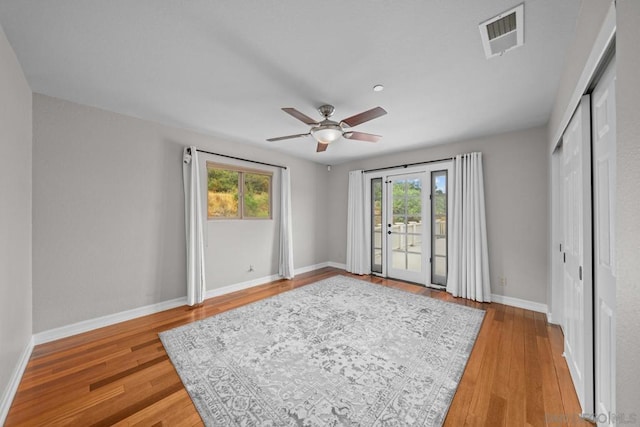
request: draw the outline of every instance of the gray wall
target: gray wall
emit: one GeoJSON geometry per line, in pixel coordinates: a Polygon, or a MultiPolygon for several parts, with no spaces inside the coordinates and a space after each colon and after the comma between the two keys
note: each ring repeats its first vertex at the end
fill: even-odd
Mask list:
{"type": "Polygon", "coordinates": [[[617,80],[616,84],[617,110],[617,210],[616,253],[618,258],[617,301],[617,413],[636,414],[636,423],[640,423],[640,382],[637,378],[640,364],[640,179],[640,50],[638,46],[640,39],[640,3],[636,0],[619,0],[617,4],[617,80]]]}
{"type": "Polygon", "coordinates": [[[546,304],[548,260],[547,230],[550,225],[547,194],[549,175],[547,157],[546,128],[541,127],[527,130],[509,133],[352,162],[333,167],[331,172],[329,209],[330,221],[330,261],[346,263],[346,231],[348,170],[367,169],[443,158],[474,151],[482,151],[485,182],[485,194],[491,281],[491,288],[493,293],[546,304]],[[501,276],[507,277],[507,287],[499,286],[501,276]]]}
{"type": "MultiPolygon", "coordinates": [[[[33,103],[34,139],[33,154],[33,242],[34,333],[80,321],[185,296],[185,244],[182,172],[182,149],[184,145],[193,145],[207,150],[291,166],[292,181],[295,263],[296,268],[327,261],[325,232],[326,224],[326,171],[322,166],[247,145],[224,141],[208,136],[36,94],[33,103]]],[[[209,263],[209,289],[278,273],[274,260],[274,221],[239,222],[225,221],[209,225],[209,246],[215,246],[218,260],[209,263]],[[246,273],[249,264],[254,264],[256,272],[246,273]]]]}
{"type": "MultiPolygon", "coordinates": [[[[554,134],[560,125],[565,111],[585,65],[587,59],[593,46],[610,5],[612,1],[604,0],[583,0],[576,27],[574,39],[566,55],[565,65],[548,125],[549,134],[554,134]]],[[[549,153],[558,141],[550,141],[549,153]]]]}
{"type": "MultiPolygon", "coordinates": [[[[202,180],[206,179],[205,172],[207,160],[222,164],[239,165],[273,172],[273,220],[213,220],[207,221],[205,240],[207,287],[211,289],[276,274],[278,270],[280,195],[280,177],[279,168],[268,167],[205,154],[201,154],[202,180]],[[248,271],[251,264],[253,272],[248,271]]],[[[287,165],[291,174],[291,187],[294,259],[295,268],[306,267],[327,261],[327,239],[325,230],[327,226],[326,207],[328,180],[326,167],[306,161],[269,152],[246,145],[237,145],[233,153],[242,157],[274,164],[287,165]]]]}
{"type": "Polygon", "coordinates": [[[0,243],[0,403],[4,401],[10,379],[31,339],[32,329],[32,231],[31,226],[32,204],[31,200],[32,190],[32,93],[14,53],[0,27],[0,243]]]}

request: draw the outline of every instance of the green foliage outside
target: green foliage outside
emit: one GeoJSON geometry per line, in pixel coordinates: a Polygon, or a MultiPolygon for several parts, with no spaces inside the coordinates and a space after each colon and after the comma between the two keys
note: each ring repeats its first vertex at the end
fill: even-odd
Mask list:
{"type": "Polygon", "coordinates": [[[243,211],[244,217],[255,218],[270,218],[270,176],[268,175],[209,168],[208,173],[208,216],[220,218],[239,218],[239,181],[241,177],[244,181],[243,211]]]}
{"type": "Polygon", "coordinates": [[[244,199],[244,216],[254,218],[270,218],[270,204],[269,200],[270,184],[270,176],[260,174],[244,173],[244,182],[245,186],[244,199]]]}
{"type": "Polygon", "coordinates": [[[421,190],[420,181],[412,180],[401,181],[393,185],[393,206],[394,222],[405,222],[404,215],[408,216],[405,220],[417,222],[421,221],[421,190]],[[405,209],[405,195],[406,197],[406,212],[405,209]]]}
{"type": "Polygon", "coordinates": [[[208,217],[214,217],[231,218],[238,217],[238,192],[239,172],[219,169],[208,168],[208,217]]]}
{"type": "Polygon", "coordinates": [[[382,222],[382,179],[377,179],[372,181],[372,187],[373,211],[374,209],[373,216],[374,225],[379,226],[382,222]]]}
{"type": "MultiPolygon", "coordinates": [[[[407,215],[407,221],[414,221],[419,222],[421,219],[421,188],[418,181],[407,181],[393,186],[393,204],[394,222],[405,222],[404,216],[407,215]],[[406,212],[405,211],[405,194],[407,199],[406,212]]],[[[381,210],[382,204],[382,181],[374,181],[372,186],[373,210],[374,208],[373,216],[375,225],[379,225],[382,221],[382,214],[381,210]]],[[[435,210],[435,218],[444,220],[446,217],[446,195],[442,190],[438,189],[433,194],[435,210]]]]}
{"type": "Polygon", "coordinates": [[[446,204],[447,198],[445,193],[438,189],[433,195],[435,202],[435,217],[439,219],[445,219],[446,217],[447,208],[446,204]]]}

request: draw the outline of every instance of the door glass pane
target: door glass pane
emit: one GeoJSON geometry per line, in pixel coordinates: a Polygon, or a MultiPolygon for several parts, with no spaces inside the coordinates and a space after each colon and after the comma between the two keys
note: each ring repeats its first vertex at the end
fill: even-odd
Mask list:
{"type": "Polygon", "coordinates": [[[421,221],[421,207],[422,201],[420,197],[407,197],[407,216],[409,221],[417,222],[421,221]]]}
{"type": "Polygon", "coordinates": [[[414,221],[409,221],[406,226],[407,230],[407,247],[409,251],[420,253],[422,252],[421,245],[422,247],[422,223],[414,221]]]}
{"type": "MultiPolygon", "coordinates": [[[[395,224],[399,226],[402,225],[406,224],[407,220],[406,216],[402,215],[394,215],[393,218],[393,224],[395,224]]],[[[397,231],[399,230],[394,230],[397,231]]]]}
{"type": "Polygon", "coordinates": [[[448,243],[447,228],[448,213],[447,210],[447,190],[448,188],[447,171],[438,171],[431,174],[431,187],[432,234],[432,262],[431,266],[432,272],[430,281],[434,284],[446,285],[447,275],[447,247],[448,243]]]}
{"type": "Polygon", "coordinates": [[[392,194],[393,200],[393,213],[394,215],[398,214],[402,215],[406,215],[406,196],[407,180],[398,180],[393,182],[393,190],[392,194]]]}
{"type": "Polygon", "coordinates": [[[418,253],[407,253],[407,270],[419,272],[421,271],[421,265],[422,255],[418,253]]]}
{"type": "Polygon", "coordinates": [[[391,250],[390,264],[392,269],[416,272],[421,273],[423,261],[422,240],[422,179],[418,178],[394,179],[392,187],[393,214],[388,242],[391,250]]]}
{"type": "Polygon", "coordinates": [[[382,248],[383,232],[382,209],[382,178],[375,178],[371,180],[371,266],[372,272],[382,274],[382,248]]]}
{"type": "Polygon", "coordinates": [[[392,268],[394,269],[401,270],[405,270],[407,269],[406,254],[404,251],[399,251],[393,250],[392,255],[392,268]]]}

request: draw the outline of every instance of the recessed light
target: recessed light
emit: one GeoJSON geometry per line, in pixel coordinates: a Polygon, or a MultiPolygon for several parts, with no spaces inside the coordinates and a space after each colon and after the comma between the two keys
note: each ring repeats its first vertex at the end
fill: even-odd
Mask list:
{"type": "Polygon", "coordinates": [[[380,84],[378,84],[373,87],[373,91],[378,92],[380,92],[384,90],[384,86],[380,84]]]}

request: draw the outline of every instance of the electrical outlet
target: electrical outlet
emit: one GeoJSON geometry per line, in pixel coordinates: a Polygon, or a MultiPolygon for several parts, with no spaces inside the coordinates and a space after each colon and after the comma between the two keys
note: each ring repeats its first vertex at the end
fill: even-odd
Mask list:
{"type": "Polygon", "coordinates": [[[500,279],[500,286],[504,287],[507,286],[507,278],[505,276],[501,276],[500,279]]]}

